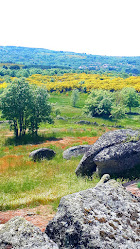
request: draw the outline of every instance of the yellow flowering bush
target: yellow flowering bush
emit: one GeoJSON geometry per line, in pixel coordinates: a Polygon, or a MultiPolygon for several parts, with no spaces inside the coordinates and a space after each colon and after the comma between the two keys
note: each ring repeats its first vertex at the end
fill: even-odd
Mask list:
{"type": "Polygon", "coordinates": [[[140,76],[134,77],[136,76],[132,76],[128,78],[124,79],[120,77],[114,78],[105,75],[93,74],[89,74],[83,73],[79,74],[73,73],[74,74],[71,73],[67,74],[62,75],[64,76],[60,76],[54,75],[52,76],[37,74],[35,74],[26,79],[32,84],[35,84],[40,86],[42,85],[47,87],[48,91],[58,91],[60,91],[59,92],[72,90],[76,88],[80,90],[85,88],[87,92],[91,91],[91,89],[95,89],[116,90],[120,90],[125,87],[131,87],[135,88],[139,93],[140,91],[140,76]]]}
{"type": "MultiPolygon", "coordinates": [[[[65,73],[64,75],[60,76],[56,75],[50,76],[49,75],[33,74],[34,75],[28,77],[27,80],[30,84],[34,84],[40,86],[44,86],[46,87],[48,91],[54,91],[59,92],[68,91],[72,90],[76,88],[84,91],[89,92],[93,89],[117,90],[122,90],[120,89],[128,87],[133,87],[136,91],[140,92],[140,76],[132,76],[125,79],[124,79],[120,77],[113,77],[108,75],[90,74],[83,73],[79,74],[75,73],[65,73]]],[[[0,88],[4,88],[8,85],[2,80],[4,79],[0,79],[0,88]]],[[[15,78],[11,78],[12,82],[15,78]]]]}

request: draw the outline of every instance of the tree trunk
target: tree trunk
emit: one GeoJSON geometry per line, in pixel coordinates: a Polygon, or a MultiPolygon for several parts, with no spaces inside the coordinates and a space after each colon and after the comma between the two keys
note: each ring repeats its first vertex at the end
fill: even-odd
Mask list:
{"type": "Polygon", "coordinates": [[[18,138],[18,129],[16,127],[16,138],[18,138]]]}
{"type": "Polygon", "coordinates": [[[17,139],[18,137],[18,132],[17,121],[14,121],[14,132],[17,139]]]}
{"type": "Polygon", "coordinates": [[[22,136],[23,124],[23,118],[21,114],[20,116],[20,136],[22,136]]]}
{"type": "Polygon", "coordinates": [[[38,124],[36,120],[35,129],[35,134],[37,137],[38,128],[38,124]]]}

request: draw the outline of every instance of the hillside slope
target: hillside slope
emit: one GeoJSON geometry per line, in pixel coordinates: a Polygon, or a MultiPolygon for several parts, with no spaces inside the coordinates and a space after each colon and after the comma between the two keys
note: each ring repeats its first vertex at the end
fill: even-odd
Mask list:
{"type": "Polygon", "coordinates": [[[0,63],[5,63],[9,62],[14,63],[26,65],[38,65],[52,67],[62,67],[67,68],[96,70],[109,71],[114,71],[127,73],[131,73],[136,75],[140,74],[140,56],[132,57],[102,56],[98,55],[94,55],[83,53],[79,53],[59,51],[55,51],[41,48],[15,47],[17,46],[0,46],[0,63]]]}

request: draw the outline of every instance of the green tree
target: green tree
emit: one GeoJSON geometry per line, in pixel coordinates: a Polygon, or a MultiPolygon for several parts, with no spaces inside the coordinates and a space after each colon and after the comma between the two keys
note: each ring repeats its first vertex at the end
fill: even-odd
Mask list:
{"type": "Polygon", "coordinates": [[[125,117],[125,110],[123,106],[121,105],[116,105],[118,106],[113,106],[111,112],[111,117],[115,119],[115,124],[116,126],[117,121],[122,118],[125,117]]]}
{"type": "Polygon", "coordinates": [[[20,80],[17,80],[12,82],[9,87],[6,88],[1,96],[1,105],[2,113],[3,117],[9,120],[10,120],[10,125],[11,127],[14,131],[16,137],[18,137],[18,135],[22,135],[25,134],[26,129],[27,125],[27,120],[29,109],[31,96],[29,84],[24,81],[24,79],[20,80]]]}
{"type": "Polygon", "coordinates": [[[77,102],[79,98],[79,90],[78,89],[74,89],[72,92],[71,99],[71,103],[73,107],[76,107],[77,102]]]}
{"type": "Polygon", "coordinates": [[[37,87],[33,92],[33,94],[30,106],[30,112],[29,125],[29,129],[33,135],[37,135],[38,130],[41,122],[45,122],[47,121],[50,123],[52,123],[52,120],[50,115],[51,111],[51,106],[48,101],[49,100],[49,96],[47,91],[46,88],[37,87]]]}
{"type": "Polygon", "coordinates": [[[108,91],[102,90],[93,90],[89,96],[85,104],[85,105],[84,109],[85,113],[90,114],[92,116],[108,116],[108,118],[111,113],[112,105],[113,105],[114,95],[108,91]]]}
{"type": "Polygon", "coordinates": [[[3,117],[9,120],[11,128],[14,130],[14,133],[16,137],[24,135],[28,127],[32,132],[32,134],[37,134],[37,132],[40,122],[43,121],[47,120],[47,119],[51,121],[50,117],[51,109],[51,108],[48,102],[48,95],[45,90],[46,89],[37,88],[37,89],[30,86],[29,83],[25,82],[25,79],[22,79],[14,81],[4,90],[5,91],[1,94],[0,105],[2,112],[3,117]]]}
{"type": "Polygon", "coordinates": [[[123,104],[127,107],[128,107],[130,112],[131,112],[131,108],[134,107],[139,107],[139,98],[138,94],[135,89],[130,87],[131,88],[123,88],[121,92],[123,104]]]}

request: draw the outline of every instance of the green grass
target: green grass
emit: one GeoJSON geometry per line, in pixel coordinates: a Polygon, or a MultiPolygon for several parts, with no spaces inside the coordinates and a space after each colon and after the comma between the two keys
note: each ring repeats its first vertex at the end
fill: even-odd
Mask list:
{"type": "Polygon", "coordinates": [[[49,146],[56,151],[56,157],[51,160],[44,160],[40,162],[34,162],[29,159],[28,153],[31,149],[23,145],[18,148],[17,149],[16,155],[22,153],[23,157],[21,157],[18,161],[16,157],[13,158],[9,156],[9,160],[4,161],[9,163],[9,167],[1,174],[0,179],[0,197],[1,195],[0,204],[0,210],[13,209],[21,207],[25,207],[30,206],[30,207],[35,206],[39,204],[49,204],[53,203],[53,206],[56,206],[61,197],[65,195],[85,189],[91,187],[95,186],[99,179],[96,175],[93,180],[85,179],[81,178],[77,178],[74,172],[79,162],[80,158],[75,158],[69,161],[62,159],[62,150],[54,146],[49,146]],[[21,152],[24,150],[24,153],[21,152]]]}
{"type": "Polygon", "coordinates": [[[25,207],[32,207],[41,204],[50,204],[56,209],[61,197],[65,195],[95,186],[99,179],[95,174],[94,180],[79,178],[77,178],[75,174],[75,170],[79,162],[81,157],[75,158],[69,161],[63,159],[62,154],[64,149],[60,148],[56,145],[50,144],[48,147],[52,149],[57,153],[53,160],[44,160],[40,162],[34,162],[29,158],[29,154],[32,150],[47,146],[45,144],[46,140],[53,143],[58,141],[65,136],[69,136],[74,137],[86,135],[97,135],[97,131],[90,132],[82,127],[80,131],[76,123],[74,128],[72,128],[67,125],[67,129],[60,121],[58,129],[56,124],[52,126],[48,124],[44,132],[40,130],[38,138],[35,141],[27,134],[24,138],[16,140],[13,136],[7,137],[9,132],[7,123],[0,126],[0,143],[1,147],[0,152],[0,162],[1,160],[0,169],[0,210],[15,209],[25,207]]]}
{"type": "MultiPolygon", "coordinates": [[[[50,100],[53,105],[53,110],[55,114],[55,109],[60,109],[61,113],[60,116],[64,117],[64,120],[57,119],[54,113],[54,124],[42,123],[40,127],[38,137],[34,138],[27,134],[24,138],[16,140],[9,131],[9,127],[7,123],[0,124],[0,202],[0,210],[4,210],[36,206],[40,204],[51,204],[55,210],[56,209],[62,196],[69,194],[92,187],[94,187],[99,180],[98,176],[94,174],[92,179],[76,177],[75,170],[79,163],[81,157],[73,158],[70,160],[63,159],[62,154],[65,149],[71,146],[71,144],[69,144],[64,148],[58,145],[61,138],[68,137],[74,138],[87,137],[100,136],[108,130],[112,130],[111,126],[115,125],[115,121],[108,119],[87,117],[82,111],[87,94],[80,94],[80,98],[76,108],[70,106],[70,93],[66,94],[58,94],[54,93],[50,95],[50,100]],[[56,152],[56,156],[51,160],[44,160],[40,162],[33,162],[29,157],[29,152],[42,147],[48,147],[52,149],[56,152]],[[81,120],[86,120],[92,122],[97,122],[100,126],[90,125],[82,125],[75,123],[81,120]],[[103,123],[107,127],[102,127],[103,123]],[[49,145],[45,142],[49,140],[49,145]]],[[[139,115],[128,115],[126,118],[118,121],[118,125],[121,125],[125,127],[139,128],[139,115]]],[[[122,182],[140,178],[140,164],[135,169],[125,173],[125,175],[121,175],[118,177],[114,176],[115,179],[122,182]]],[[[77,145],[76,141],[72,146],[77,145]]],[[[82,143],[85,144],[84,140],[82,143]]]]}
{"type": "MultiPolygon", "coordinates": [[[[92,122],[96,122],[100,125],[104,124],[107,126],[115,125],[116,121],[110,118],[106,119],[105,119],[101,117],[95,117],[91,118],[86,116],[88,115],[83,114],[83,108],[85,104],[86,99],[88,98],[88,94],[82,93],[80,93],[79,100],[77,103],[76,107],[72,107],[71,104],[71,92],[67,92],[69,93],[61,93],[55,94],[57,93],[51,93],[50,96],[50,102],[53,103],[53,110],[59,109],[61,113],[60,116],[70,119],[70,120],[65,121],[70,123],[70,121],[73,123],[75,120],[75,122],[79,120],[87,120],[92,122]]],[[[128,114],[125,118],[117,121],[117,125],[123,126],[125,128],[140,128],[140,115],[135,114],[133,116],[133,113],[138,113],[140,114],[140,109],[138,108],[132,108],[132,114],[128,114]]]]}
{"type": "Polygon", "coordinates": [[[140,182],[137,184],[138,188],[140,188],[140,182]]]}

